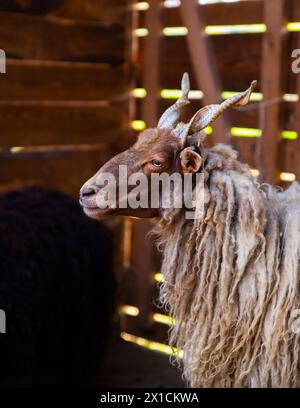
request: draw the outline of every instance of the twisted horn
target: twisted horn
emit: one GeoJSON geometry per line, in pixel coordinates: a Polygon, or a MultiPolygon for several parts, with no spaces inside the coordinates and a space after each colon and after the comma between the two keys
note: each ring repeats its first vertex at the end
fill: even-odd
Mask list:
{"type": "Polygon", "coordinates": [[[159,120],[157,127],[161,129],[166,128],[174,129],[179,121],[181,108],[186,105],[190,103],[188,99],[188,95],[190,90],[190,84],[189,77],[188,73],[184,73],[182,79],[181,84],[182,96],[170,107],[164,112],[159,120]]]}
{"type": "Polygon", "coordinates": [[[220,104],[214,104],[206,106],[199,110],[192,118],[189,123],[181,128],[175,130],[177,136],[181,138],[184,146],[186,144],[187,138],[189,134],[195,133],[205,128],[215,120],[228,108],[232,106],[242,106],[246,105],[249,101],[252,92],[257,85],[257,81],[252,81],[250,87],[245,91],[241,93],[237,94],[226,100],[220,104]]]}

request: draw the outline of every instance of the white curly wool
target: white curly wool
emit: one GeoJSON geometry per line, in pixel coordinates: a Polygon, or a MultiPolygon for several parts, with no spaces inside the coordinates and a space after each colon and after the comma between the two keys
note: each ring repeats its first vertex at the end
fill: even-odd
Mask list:
{"type": "Polygon", "coordinates": [[[161,287],[160,300],[177,323],[170,329],[170,340],[172,345],[184,351],[183,360],[184,374],[191,387],[297,387],[299,352],[299,333],[293,329],[294,311],[300,308],[299,293],[300,202],[300,186],[295,182],[286,192],[280,192],[267,185],[260,186],[252,177],[248,167],[238,162],[236,152],[227,146],[218,145],[205,151],[204,175],[205,179],[205,209],[203,218],[191,221],[184,218],[184,211],[175,209],[165,212],[156,229],[164,253],[163,268],[164,281],[161,287]]]}

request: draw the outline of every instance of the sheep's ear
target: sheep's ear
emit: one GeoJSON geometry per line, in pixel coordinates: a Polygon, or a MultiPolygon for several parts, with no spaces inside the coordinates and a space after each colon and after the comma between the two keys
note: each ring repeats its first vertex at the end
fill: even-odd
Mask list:
{"type": "Polygon", "coordinates": [[[192,147],[186,147],[180,154],[180,160],[181,166],[183,173],[196,173],[200,168],[202,164],[202,158],[198,153],[194,151],[192,147]]]}

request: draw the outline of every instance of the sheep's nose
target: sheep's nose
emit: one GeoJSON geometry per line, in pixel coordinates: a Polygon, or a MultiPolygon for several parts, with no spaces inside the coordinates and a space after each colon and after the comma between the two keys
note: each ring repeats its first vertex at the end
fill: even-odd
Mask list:
{"type": "Polygon", "coordinates": [[[86,186],[88,187],[83,187],[83,189],[81,191],[81,197],[87,197],[95,194],[99,191],[98,190],[96,186],[86,186]]]}
{"type": "Polygon", "coordinates": [[[88,186],[83,186],[81,190],[80,191],[80,201],[82,204],[91,202],[95,195],[98,193],[99,189],[96,185],[90,185],[88,186]]]}

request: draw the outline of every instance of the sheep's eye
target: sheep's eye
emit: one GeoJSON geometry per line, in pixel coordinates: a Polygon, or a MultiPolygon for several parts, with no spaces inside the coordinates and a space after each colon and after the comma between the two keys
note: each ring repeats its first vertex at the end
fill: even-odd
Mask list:
{"type": "Polygon", "coordinates": [[[156,167],[160,167],[161,166],[161,162],[158,160],[153,160],[152,159],[151,164],[156,167]]]}

